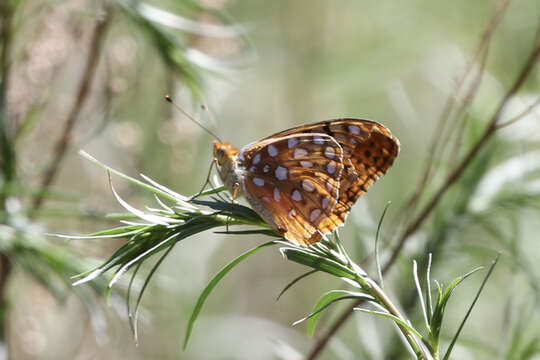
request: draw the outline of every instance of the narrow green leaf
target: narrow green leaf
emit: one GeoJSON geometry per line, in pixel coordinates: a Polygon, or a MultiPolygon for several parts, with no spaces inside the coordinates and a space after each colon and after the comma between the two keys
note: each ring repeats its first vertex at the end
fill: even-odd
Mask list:
{"type": "Polygon", "coordinates": [[[239,204],[227,202],[202,200],[196,199],[192,201],[194,204],[206,206],[210,208],[221,212],[233,214],[236,217],[240,217],[244,219],[253,223],[253,225],[258,225],[266,227],[270,227],[255,211],[248,207],[239,204]]]}
{"type": "Polygon", "coordinates": [[[308,276],[317,272],[319,271],[315,269],[313,270],[311,270],[297,277],[287,284],[279,294],[276,299],[277,302],[283,294],[296,283],[300,280],[308,276]]]}
{"type": "Polygon", "coordinates": [[[322,311],[335,302],[347,299],[364,299],[369,301],[374,299],[372,296],[362,293],[343,290],[331,290],[324,294],[318,301],[314,307],[312,313],[305,318],[299,321],[295,322],[295,324],[305,320],[305,319],[309,319],[307,330],[308,330],[308,336],[312,337],[314,333],[316,325],[320,316],[322,313],[322,311]]]}
{"type": "Polygon", "coordinates": [[[109,184],[112,192],[114,196],[121,206],[134,215],[153,224],[156,224],[165,226],[169,225],[170,220],[173,220],[165,217],[160,216],[146,213],[133,207],[123,200],[116,191],[112,183],[110,173],[108,170],[109,180],[109,184]]]}
{"type": "MultiPolygon", "coordinates": [[[[168,255],[172,250],[176,244],[176,242],[169,247],[154,265],[146,277],[142,287],[137,298],[134,312],[132,328],[134,332],[133,332],[136,343],[138,343],[138,318],[141,300],[144,293],[151,279],[163,261],[168,255]]],[[[140,263],[137,268],[139,267],[140,263]]]]}
{"type": "MultiPolygon", "coordinates": [[[[192,210],[196,210],[197,208],[189,203],[189,198],[178,193],[160,184],[149,177],[141,173],[140,176],[151,185],[160,190],[168,194],[174,198],[178,205],[182,205],[180,206],[186,207],[192,210]]],[[[154,194],[158,202],[161,202],[159,198],[154,194]]],[[[164,207],[169,208],[167,207],[162,203],[164,207]]],[[[172,209],[169,210],[172,212],[172,209]]]]}
{"type": "MultiPolygon", "coordinates": [[[[451,342],[444,356],[443,360],[447,360],[449,357],[465,323],[470,315],[484,287],[492,273],[498,261],[500,254],[499,253],[492,263],[477,292],[477,293],[466,314],[451,342]]],[[[469,272],[464,278],[473,273],[469,272]]]]}
{"type": "Polygon", "coordinates": [[[236,258],[228,264],[213,277],[200,295],[189,320],[184,340],[183,348],[185,349],[189,340],[191,334],[196,320],[201,311],[204,304],[210,293],[223,277],[232,269],[241,262],[251,255],[255,253],[264,248],[278,244],[274,241],[270,241],[254,248],[244,253],[236,258]]]}
{"type": "Polygon", "coordinates": [[[151,186],[141,181],[124,174],[117,170],[113,168],[102,163],[92,156],[83,150],[80,150],[79,153],[81,156],[103,168],[112,173],[138,186],[151,192],[169,199],[174,201],[178,200],[166,192],[159,189],[153,186],[151,186]]]}
{"type": "Polygon", "coordinates": [[[248,235],[259,234],[268,236],[272,237],[281,238],[283,237],[279,235],[273,230],[267,229],[260,229],[258,230],[254,230],[228,231],[216,231],[213,233],[218,234],[227,234],[244,235],[248,235]]]}
{"type": "MultiPolygon", "coordinates": [[[[131,295],[133,287],[134,282],[137,274],[143,262],[139,262],[131,275],[128,285],[126,293],[126,310],[128,318],[128,320],[132,333],[135,339],[135,328],[133,318],[133,314],[131,310],[131,295]]],[[[136,345],[137,344],[137,340],[135,340],[136,345]]]]}
{"type": "Polygon", "coordinates": [[[143,241],[130,241],[114,252],[108,260],[99,266],[95,268],[79,274],[72,276],[72,278],[81,278],[71,285],[76,286],[88,282],[96,278],[105,272],[117,265],[121,264],[130,259],[137,254],[144,248],[145,244],[143,241]]]}
{"type": "Polygon", "coordinates": [[[148,4],[141,3],[139,6],[139,11],[141,15],[148,20],[159,24],[165,26],[199,35],[206,37],[225,38],[236,38],[241,34],[246,32],[245,28],[239,25],[208,24],[193,20],[165,10],[160,8],[155,7],[148,4]]]}
{"type": "Polygon", "coordinates": [[[152,227],[153,225],[142,226],[140,225],[129,225],[93,233],[86,235],[74,235],[56,234],[48,233],[45,235],[51,236],[58,237],[70,240],[86,240],[108,238],[121,238],[140,233],[152,227]]]}
{"type": "Polygon", "coordinates": [[[430,322],[430,330],[434,341],[438,343],[438,340],[443,319],[445,310],[450,297],[457,286],[464,280],[475,272],[480,270],[482,268],[476,268],[468,273],[455,279],[448,285],[444,291],[437,282],[439,296],[430,322]]]}
{"type": "Polygon", "coordinates": [[[386,205],[381,216],[377,227],[375,241],[375,259],[378,277],[379,277],[379,281],[381,289],[384,289],[384,282],[383,278],[381,265],[379,255],[379,245],[378,247],[380,236],[380,231],[384,218],[389,207],[391,203],[389,200],[386,205]]]}
{"type": "Polygon", "coordinates": [[[227,190],[225,186],[224,185],[222,186],[204,191],[199,195],[199,197],[206,196],[219,193],[227,190]]]}
{"type": "Polygon", "coordinates": [[[355,308],[356,311],[359,311],[370,314],[384,317],[392,320],[401,326],[406,328],[407,329],[417,337],[422,340],[422,335],[415,329],[412,327],[407,323],[394,315],[391,314],[386,312],[372,310],[361,308],[355,308]]]}
{"type": "Polygon", "coordinates": [[[174,233],[155,245],[131,259],[120,267],[120,268],[111,280],[108,286],[111,287],[118,281],[120,277],[134,265],[143,260],[167,246],[176,238],[182,234],[177,232],[178,233],[174,233]]]}
{"type": "Polygon", "coordinates": [[[429,326],[430,326],[427,313],[426,306],[419,280],[418,275],[418,266],[416,260],[413,260],[413,275],[416,288],[419,298],[423,315],[425,322],[426,327],[429,331],[429,326]]]}
{"type": "Polygon", "coordinates": [[[432,255],[430,252],[428,255],[428,261],[426,273],[426,286],[427,298],[426,302],[429,321],[430,324],[433,313],[432,297],[431,282],[431,271],[432,259],[432,255]]]}
{"type": "Polygon", "coordinates": [[[304,249],[296,248],[282,248],[280,250],[287,259],[313,268],[330,274],[339,277],[347,278],[352,280],[356,280],[356,274],[352,270],[337,262],[321,256],[316,255],[304,249]]]}

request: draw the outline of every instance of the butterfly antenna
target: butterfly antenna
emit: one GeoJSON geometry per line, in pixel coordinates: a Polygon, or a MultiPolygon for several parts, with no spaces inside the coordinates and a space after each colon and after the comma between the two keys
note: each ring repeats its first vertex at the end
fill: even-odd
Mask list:
{"type": "Polygon", "coordinates": [[[206,104],[201,104],[201,109],[205,112],[206,112],[211,123],[214,128],[217,128],[217,123],[215,117],[213,113],[210,109],[206,104]]]}
{"type": "Polygon", "coordinates": [[[165,100],[172,104],[172,105],[189,119],[193,122],[197,124],[199,126],[209,134],[219,141],[223,142],[218,136],[206,127],[196,120],[175,103],[169,95],[165,95],[165,100]]]}

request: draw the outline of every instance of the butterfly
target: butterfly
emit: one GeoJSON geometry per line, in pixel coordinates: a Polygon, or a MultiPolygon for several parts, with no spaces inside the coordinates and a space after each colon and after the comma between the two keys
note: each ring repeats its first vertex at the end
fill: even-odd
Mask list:
{"type": "Polygon", "coordinates": [[[286,130],[249,144],[240,149],[226,142],[215,141],[213,146],[214,156],[220,178],[234,198],[243,195],[255,211],[276,231],[289,241],[305,246],[314,243],[344,224],[347,216],[356,200],[367,191],[370,185],[385,173],[394,161],[399,151],[399,140],[393,136],[388,128],[376,122],[350,118],[344,118],[303,125],[286,130]]]}

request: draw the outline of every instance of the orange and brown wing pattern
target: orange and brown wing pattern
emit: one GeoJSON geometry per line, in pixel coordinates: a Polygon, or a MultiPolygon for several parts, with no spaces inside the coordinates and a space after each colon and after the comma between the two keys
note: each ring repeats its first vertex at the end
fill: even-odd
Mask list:
{"type": "Polygon", "coordinates": [[[244,147],[239,155],[240,165],[244,170],[245,175],[243,185],[244,194],[254,209],[273,227],[287,239],[302,245],[309,245],[316,234],[330,232],[343,222],[337,218],[332,222],[334,209],[338,203],[340,179],[344,170],[343,160],[344,156],[343,149],[335,139],[325,134],[300,134],[268,139],[244,147]]]}
{"type": "MultiPolygon", "coordinates": [[[[324,133],[336,140],[342,148],[344,153],[343,165],[344,169],[341,175],[338,201],[331,214],[320,222],[319,227],[323,229],[335,228],[334,224],[343,224],[352,206],[362,194],[366,192],[370,185],[385,173],[392,164],[399,151],[399,142],[391,133],[389,129],[382,125],[371,120],[345,119],[330,120],[312,124],[303,125],[273,135],[269,138],[285,136],[296,133],[324,133]]],[[[309,243],[317,242],[321,237],[319,233],[314,233],[309,243]]]]}

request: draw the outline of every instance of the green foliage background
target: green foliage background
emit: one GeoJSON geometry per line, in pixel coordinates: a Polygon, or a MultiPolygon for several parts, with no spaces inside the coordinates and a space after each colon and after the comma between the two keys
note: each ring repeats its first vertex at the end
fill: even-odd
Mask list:
{"type": "MultiPolygon", "coordinates": [[[[357,263],[373,253],[376,224],[387,202],[392,201],[381,236],[382,259],[387,259],[401,228],[395,226],[400,209],[416,188],[429,155],[430,143],[447,99],[454,94],[455,83],[473,57],[483,31],[496,10],[496,1],[436,1],[414,0],[395,2],[351,1],[186,1],[156,0],[137,4],[127,1],[8,1],[1,8],[3,24],[10,19],[10,33],[2,32],[2,47],[11,49],[2,67],[3,85],[9,73],[9,83],[2,100],[2,202],[1,251],[10,267],[3,302],[4,341],[12,359],[132,358],[137,359],[293,359],[306,354],[346,305],[340,303],[322,316],[314,338],[306,336],[305,325],[289,326],[309,313],[322,292],[342,287],[342,283],[318,273],[299,282],[276,302],[276,297],[286,284],[307,269],[287,261],[273,248],[261,251],[233,270],[210,295],[185,353],[181,349],[185,327],[199,293],[214,273],[241,253],[269,239],[262,236],[199,234],[182,242],[165,259],[145,294],[139,327],[139,345],[135,346],[125,315],[121,285],[107,308],[102,299],[103,283],[73,295],[64,285],[73,274],[89,269],[124,243],[119,239],[65,242],[45,237],[44,233],[89,233],[118,224],[114,218],[104,219],[106,213],[123,211],[111,195],[105,171],[77,155],[81,148],[110,166],[132,176],[143,173],[183,195],[199,191],[211,161],[211,137],[162,100],[167,92],[187,111],[208,125],[213,119],[199,107],[204,102],[215,116],[215,127],[223,139],[240,146],[294,125],[340,117],[360,117],[384,123],[401,141],[401,153],[391,170],[356,204],[340,237],[357,263]],[[34,205],[45,171],[58,152],[54,150],[78,93],[97,19],[107,18],[91,88],[76,118],[66,154],[39,210],[34,205]],[[187,23],[184,31],[172,28],[187,23]]],[[[540,319],[537,309],[540,252],[538,248],[540,189],[540,109],[498,132],[478,155],[416,234],[410,239],[385,281],[385,286],[415,321],[422,321],[412,276],[412,260],[417,259],[424,270],[428,251],[433,253],[432,277],[445,284],[479,265],[486,265],[501,251],[500,262],[464,329],[453,359],[534,359],[540,351],[540,319]]],[[[468,112],[462,139],[437,163],[433,183],[426,187],[423,205],[482,132],[534,46],[540,15],[540,5],[534,0],[512,0],[491,38],[484,76],[468,112]]],[[[319,357],[323,359],[408,359],[391,323],[356,312],[319,357]]],[[[450,341],[479,285],[481,277],[476,274],[461,285],[449,304],[442,336],[450,341]]],[[[502,117],[509,120],[539,98],[540,69],[537,65],[502,117]]],[[[132,204],[143,207],[154,200],[122,179],[112,178],[117,192],[132,204]]],[[[372,261],[365,268],[375,275],[372,261]]],[[[139,270],[148,273],[151,263],[139,270]]]]}

